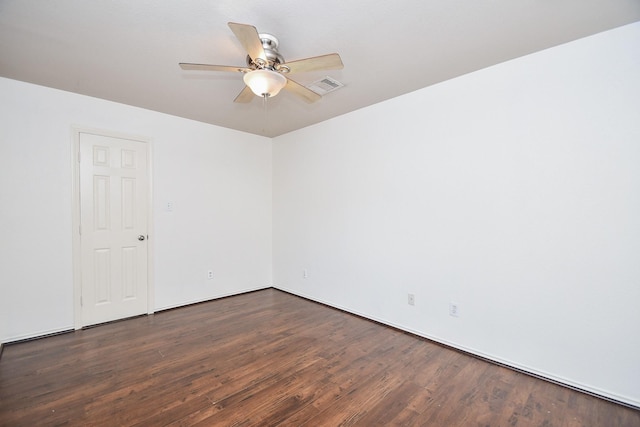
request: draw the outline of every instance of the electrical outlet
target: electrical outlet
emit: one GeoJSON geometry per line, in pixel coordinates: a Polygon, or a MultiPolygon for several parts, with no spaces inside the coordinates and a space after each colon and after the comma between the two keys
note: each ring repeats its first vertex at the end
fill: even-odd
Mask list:
{"type": "Polygon", "coordinates": [[[304,279],[308,278],[308,273],[306,269],[304,269],[303,272],[303,278],[306,278],[304,279]]]}
{"type": "Polygon", "coordinates": [[[168,212],[172,212],[174,208],[174,205],[172,201],[168,201],[167,203],[166,201],[165,210],[168,212]]]}
{"type": "Polygon", "coordinates": [[[460,311],[458,303],[452,302],[450,302],[449,305],[449,315],[455,317],[459,317],[460,313],[460,311]]]}
{"type": "Polygon", "coordinates": [[[214,278],[214,274],[212,270],[208,270],[207,275],[207,279],[212,279],[214,278]]]}
{"type": "Polygon", "coordinates": [[[415,304],[415,295],[410,293],[408,295],[408,304],[412,306],[416,305],[415,304]]]}

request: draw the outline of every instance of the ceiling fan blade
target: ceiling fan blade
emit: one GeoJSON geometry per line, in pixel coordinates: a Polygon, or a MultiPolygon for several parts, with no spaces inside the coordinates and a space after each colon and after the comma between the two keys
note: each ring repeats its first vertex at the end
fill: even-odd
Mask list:
{"type": "Polygon", "coordinates": [[[249,68],[243,67],[228,66],[205,64],[183,63],[179,63],[179,66],[184,70],[193,70],[212,71],[235,72],[246,72],[251,71],[249,68]]]}
{"type": "Polygon", "coordinates": [[[252,91],[248,86],[245,86],[244,88],[238,95],[234,100],[234,102],[239,103],[248,103],[252,101],[255,96],[255,95],[252,91]]]}
{"type": "Polygon", "coordinates": [[[285,89],[303,98],[308,102],[314,102],[319,100],[322,98],[319,94],[292,80],[287,77],[287,82],[284,88],[285,89]]]}
{"type": "Polygon", "coordinates": [[[267,58],[263,46],[256,28],[250,25],[229,22],[228,25],[249,55],[251,59],[255,61],[259,58],[266,62],[267,58]]]}
{"type": "Polygon", "coordinates": [[[338,53],[334,53],[325,55],[313,57],[287,62],[283,65],[289,68],[290,73],[315,71],[318,70],[343,69],[343,64],[338,53]]]}

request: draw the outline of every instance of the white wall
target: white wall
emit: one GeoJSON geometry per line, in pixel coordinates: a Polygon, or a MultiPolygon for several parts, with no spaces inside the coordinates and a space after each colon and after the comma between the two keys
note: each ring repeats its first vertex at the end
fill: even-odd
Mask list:
{"type": "Polygon", "coordinates": [[[271,139],[265,138],[97,99],[0,78],[0,343],[73,328],[71,150],[73,125],[151,138],[153,165],[153,187],[155,230],[150,239],[155,255],[155,308],[160,309],[271,286],[271,139]],[[164,206],[169,201],[174,203],[174,212],[166,212],[164,206]],[[206,280],[206,271],[214,269],[215,279],[206,280]]]}
{"type": "Polygon", "coordinates": [[[274,139],[274,284],[278,287],[527,370],[639,406],[640,397],[640,179],[640,27],[638,23],[486,69],[274,139]],[[448,316],[449,302],[459,303],[460,317],[448,316]],[[415,307],[407,304],[407,293],[415,293],[415,307]]]}

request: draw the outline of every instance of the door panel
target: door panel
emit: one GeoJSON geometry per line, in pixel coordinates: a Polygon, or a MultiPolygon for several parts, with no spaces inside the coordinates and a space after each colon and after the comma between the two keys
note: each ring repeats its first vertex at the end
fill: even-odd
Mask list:
{"type": "Polygon", "coordinates": [[[85,326],[143,314],[148,311],[147,244],[147,214],[149,193],[147,144],[139,141],[80,132],[79,138],[80,174],[80,241],[81,263],[81,324],[85,326]]]}

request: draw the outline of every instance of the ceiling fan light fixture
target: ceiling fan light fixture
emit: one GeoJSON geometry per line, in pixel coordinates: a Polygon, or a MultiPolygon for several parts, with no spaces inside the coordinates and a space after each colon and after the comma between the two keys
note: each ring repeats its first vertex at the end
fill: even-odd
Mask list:
{"type": "Polygon", "coordinates": [[[252,91],[256,95],[262,97],[266,96],[271,97],[276,96],[282,88],[286,85],[287,81],[286,77],[274,71],[266,69],[259,69],[246,73],[243,77],[244,82],[252,91]]]}

